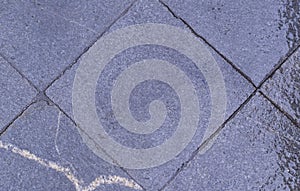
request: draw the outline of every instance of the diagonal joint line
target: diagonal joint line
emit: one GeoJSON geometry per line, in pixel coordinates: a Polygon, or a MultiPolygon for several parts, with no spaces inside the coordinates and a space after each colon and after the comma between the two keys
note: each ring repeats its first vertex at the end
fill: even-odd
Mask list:
{"type": "Polygon", "coordinates": [[[50,104],[56,105],[51,99],[42,92],[40,92],[31,100],[32,101],[28,103],[14,118],[6,125],[0,130],[0,137],[6,132],[11,125],[25,113],[28,108],[32,106],[32,105],[41,101],[45,101],[48,105],[52,105],[50,104]]]}
{"type": "Polygon", "coordinates": [[[241,75],[254,87],[256,87],[256,86],[249,76],[247,75],[240,69],[231,61],[223,54],[216,48],[210,43],[204,37],[199,34],[189,25],[187,21],[186,21],[181,17],[175,14],[175,12],[165,3],[161,0],[158,1],[172,14],[173,18],[174,17],[182,22],[195,36],[199,38],[211,48],[221,57],[233,68],[241,75]]]}
{"type": "Polygon", "coordinates": [[[12,124],[23,115],[30,106],[36,103],[36,101],[33,101],[31,102],[22,109],[20,113],[15,116],[11,121],[12,122],[10,122],[1,130],[0,131],[0,138],[4,133],[5,135],[5,133],[12,124]]]}
{"type": "Polygon", "coordinates": [[[137,1],[138,0],[134,0],[117,18],[108,26],[107,26],[101,34],[97,36],[93,42],[83,50],[83,52],[77,57],[75,59],[72,63],[68,66],[51,82],[44,88],[43,92],[47,92],[45,91],[51,86],[59,79],[69,70],[75,65],[82,56],[84,54],[102,37],[112,26],[113,25],[121,18],[125,15],[127,14],[127,13],[131,8],[137,1]]]}
{"type": "Polygon", "coordinates": [[[282,66],[296,51],[300,49],[300,40],[298,44],[298,46],[297,44],[294,48],[290,49],[290,51],[278,62],[277,66],[274,67],[266,76],[260,83],[257,87],[257,89],[260,89],[267,80],[273,77],[277,70],[282,67],[282,66]]]}
{"type": "Polygon", "coordinates": [[[15,65],[5,56],[1,53],[0,52],[0,57],[2,57],[15,71],[24,79],[28,82],[30,86],[34,88],[37,92],[39,92],[39,88],[38,88],[31,82],[32,81],[28,79],[15,65]]]}
{"type": "Polygon", "coordinates": [[[265,94],[263,93],[265,92],[259,91],[260,94],[263,95],[264,98],[266,99],[278,110],[294,124],[292,125],[294,125],[299,128],[300,128],[300,124],[298,124],[296,120],[287,112],[285,111],[270,98],[265,94]]]}
{"type": "Polygon", "coordinates": [[[81,131],[85,134],[86,134],[88,138],[92,140],[98,149],[99,149],[103,152],[110,158],[114,161],[117,166],[123,171],[133,180],[137,183],[138,183],[140,187],[144,190],[146,190],[143,185],[132,176],[130,175],[132,174],[128,173],[126,169],[121,166],[118,162],[107,153],[105,149],[104,149],[91,137],[85,132],[85,130],[80,127],[72,117],[68,114],[56,103],[50,98],[46,95],[45,95],[51,104],[52,104],[65,116],[81,131]]]}
{"type": "Polygon", "coordinates": [[[196,156],[211,140],[215,138],[226,125],[227,124],[243,109],[256,94],[258,91],[256,88],[250,95],[232,114],[226,119],[214,133],[201,144],[196,149],[189,158],[188,160],[183,163],[182,164],[176,171],[173,175],[164,185],[161,189],[158,189],[161,191],[165,189],[177,176],[196,156]]]}

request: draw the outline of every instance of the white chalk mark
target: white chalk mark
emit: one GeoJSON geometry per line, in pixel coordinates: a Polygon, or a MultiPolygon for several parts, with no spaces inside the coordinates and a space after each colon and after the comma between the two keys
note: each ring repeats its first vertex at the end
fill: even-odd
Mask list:
{"type": "Polygon", "coordinates": [[[71,168],[74,171],[72,172],[76,172],[75,168],[73,167],[72,163],[71,163],[65,159],[63,158],[61,158],[61,154],[57,144],[57,141],[60,129],[60,124],[62,112],[60,111],[59,110],[57,124],[55,135],[54,143],[56,151],[58,154],[61,160],[62,160],[69,164],[71,168]]]}
{"type": "Polygon", "coordinates": [[[55,138],[55,142],[54,140],[55,144],[55,146],[56,152],[59,154],[57,155],[61,155],[59,149],[57,145],[57,140],[59,132],[60,124],[61,115],[61,111],[59,111],[57,124],[55,138]]]}
{"type": "Polygon", "coordinates": [[[86,187],[84,186],[84,182],[79,180],[72,172],[70,169],[59,165],[54,162],[43,159],[33,154],[29,151],[27,150],[21,149],[11,144],[0,141],[0,149],[4,149],[11,152],[19,155],[25,158],[36,162],[43,166],[50,168],[56,171],[64,174],[74,185],[77,191],[92,191],[96,189],[98,187],[102,185],[109,184],[117,184],[134,189],[138,190],[142,190],[142,188],[135,182],[126,178],[117,176],[105,176],[103,175],[98,177],[86,187]]]}
{"type": "Polygon", "coordinates": [[[119,184],[128,187],[133,188],[138,190],[142,190],[142,188],[133,181],[128,181],[128,179],[121,177],[117,176],[113,176],[109,175],[110,176],[101,176],[97,178],[92,182],[91,182],[89,186],[85,187],[82,191],[92,191],[96,189],[99,186],[103,184],[119,184]]]}

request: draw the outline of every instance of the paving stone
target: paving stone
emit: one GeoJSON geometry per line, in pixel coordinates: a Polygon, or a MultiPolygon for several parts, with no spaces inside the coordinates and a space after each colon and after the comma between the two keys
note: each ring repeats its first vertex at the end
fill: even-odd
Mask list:
{"type": "MultiPolygon", "coordinates": [[[[165,190],[299,190],[300,180],[300,130],[262,96],[258,94],[225,126],[210,149],[204,153],[200,153],[187,166],[183,166],[203,140],[208,127],[208,122],[212,114],[211,86],[205,77],[205,71],[200,71],[189,57],[175,49],[152,43],[136,46],[117,53],[107,64],[99,76],[95,91],[95,100],[97,124],[101,124],[105,133],[101,134],[96,127],[90,135],[94,140],[83,136],[81,121],[76,121],[77,126],[54,105],[41,101],[30,106],[0,137],[0,190],[138,190],[141,184],[146,190],[160,190],[179,168],[184,168],[165,190]],[[99,156],[98,151],[104,149],[106,153],[110,153],[110,148],[120,154],[129,148],[138,151],[128,157],[128,161],[139,161],[135,165],[145,164],[135,153],[144,149],[157,148],[174,137],[184,115],[182,95],[192,95],[198,98],[199,114],[189,113],[199,119],[196,132],[183,151],[167,162],[155,167],[143,169],[121,168],[106,162],[108,156],[99,156]],[[132,132],[119,120],[113,108],[113,96],[117,94],[117,101],[123,100],[124,94],[121,90],[139,76],[147,76],[153,68],[149,67],[129,76],[119,91],[115,92],[117,79],[133,68],[134,64],[147,59],[154,59],[170,63],[177,73],[170,78],[176,81],[176,85],[169,84],[158,79],[147,80],[139,83],[134,87],[125,101],[130,106],[122,113],[127,113],[138,123],[153,120],[154,116],[165,116],[163,123],[150,134],[140,134],[132,132]],[[176,90],[184,85],[182,75],[186,76],[193,85],[193,93],[184,91],[177,94],[176,90]],[[124,151],[104,146],[107,138],[124,146],[124,151]],[[166,111],[152,107],[157,100],[164,104],[166,111]],[[103,144],[95,144],[95,140],[103,140],[103,144]]],[[[116,1],[65,1],[31,0],[29,1],[2,1],[0,8],[0,53],[13,64],[41,90],[45,89],[49,83],[68,66],[128,7],[134,0],[116,1]]],[[[276,2],[267,1],[233,2],[214,0],[209,2],[189,0],[183,2],[163,0],[177,14],[193,27],[197,33],[204,37],[258,84],[274,66],[299,40],[299,2],[283,0],[276,2]]],[[[6,62],[0,57],[0,130],[26,106],[37,92],[6,62]]],[[[263,86],[262,91],[293,117],[299,119],[298,78],[299,58],[296,52],[272,78],[263,86]]],[[[106,34],[130,25],[149,23],[160,23],[175,26],[186,30],[188,34],[193,35],[181,21],[173,16],[165,6],[157,0],[138,0],[133,7],[114,24],[106,34]]],[[[225,115],[227,119],[255,89],[242,76],[210,48],[206,47],[212,54],[222,73],[225,84],[227,106],[225,115]]],[[[92,51],[88,51],[74,66],[66,71],[45,93],[74,120],[72,100],[77,97],[71,94],[75,76],[84,60],[92,51]]],[[[153,75],[171,76],[164,67],[153,75]]],[[[126,44],[126,39],[120,34],[118,44],[126,44]]],[[[178,37],[173,43],[182,44],[187,43],[178,37]]],[[[187,135],[183,131],[178,140],[178,144],[187,135]]],[[[222,83],[217,83],[217,75],[213,84],[222,89],[222,83]]],[[[163,35],[167,41],[177,35],[163,35]]],[[[205,43],[195,37],[194,43],[205,43]]],[[[155,159],[155,155],[148,155],[149,161],[155,159]]],[[[171,152],[171,147],[159,154],[171,152]]],[[[107,55],[105,51],[99,51],[99,55],[107,55]]],[[[138,40],[141,36],[137,35],[131,40],[138,40]]],[[[94,69],[88,76],[98,72],[94,69]]],[[[88,92],[82,91],[82,95],[86,96],[88,92]]],[[[90,86],[89,81],[83,85],[90,86]]],[[[157,32],[149,30],[149,34],[157,32]]],[[[217,98],[225,99],[224,95],[217,98]]]]}
{"type": "Polygon", "coordinates": [[[134,0],[117,0],[113,1],[105,0],[99,1],[95,0],[87,1],[82,1],[78,0],[74,1],[69,0],[63,1],[39,0],[35,2],[50,11],[63,17],[72,22],[75,22],[99,33],[103,32],[122,12],[130,6],[130,4],[134,2],[134,0]]]}
{"type": "Polygon", "coordinates": [[[299,153],[300,143],[300,130],[296,127],[280,112],[273,107],[265,98],[258,94],[238,113],[236,117],[229,122],[221,132],[214,145],[209,151],[202,155],[197,155],[195,159],[190,162],[166,188],[165,190],[261,190],[300,190],[300,157],[299,153]]]}
{"type": "MultiPolygon", "coordinates": [[[[48,12],[42,7],[28,1],[27,2],[19,1],[6,1],[2,3],[0,13],[0,52],[9,60],[30,80],[41,90],[42,90],[53,80],[70,64],[81,54],[86,47],[90,45],[92,41],[96,39],[97,34],[82,26],[68,21],[61,17],[48,12]]],[[[104,23],[99,23],[100,25],[104,23]]]]}
{"type": "MultiPolygon", "coordinates": [[[[171,113],[168,121],[164,123],[160,130],[150,135],[140,136],[128,132],[118,125],[111,126],[117,123],[115,119],[106,115],[112,112],[110,102],[110,92],[112,83],[120,73],[133,63],[146,59],[153,58],[165,60],[177,66],[187,74],[196,86],[197,93],[201,101],[200,105],[203,110],[201,114],[202,120],[195,135],[193,140],[184,151],[173,160],[160,166],[154,168],[142,170],[127,170],[133,177],[148,190],[156,190],[162,187],[182,163],[186,161],[199,144],[203,135],[203,131],[206,126],[210,111],[210,99],[207,84],[202,74],[197,72],[192,63],[187,57],[172,49],[156,45],[144,45],[130,48],[114,57],[102,73],[99,78],[96,91],[96,102],[97,110],[106,131],[113,139],[128,147],[136,149],[154,147],[162,143],[167,139],[172,136],[178,116],[178,111],[171,113]]],[[[140,1],[131,8],[128,13],[114,24],[109,32],[131,25],[153,22],[167,24],[183,28],[187,30],[181,22],[173,17],[158,1],[140,1]]],[[[225,81],[227,96],[227,107],[226,118],[251,94],[254,89],[248,82],[227,63],[210,49],[222,72],[225,81]]],[[[80,61],[79,61],[47,90],[46,94],[64,110],[69,115],[73,117],[72,110],[72,90],[75,73],[80,61]]],[[[171,89],[168,87],[156,82],[150,82],[137,87],[132,93],[132,99],[137,99],[131,110],[134,117],[141,120],[147,119],[147,108],[140,108],[139,101],[143,100],[143,92],[147,94],[146,102],[153,100],[156,95],[153,93],[153,89],[158,88],[167,89],[162,93],[169,98],[175,108],[179,105],[171,89]]]]}
{"type": "Polygon", "coordinates": [[[37,93],[35,89],[24,79],[22,77],[14,68],[1,57],[0,58],[0,131],[6,126],[20,113],[22,109],[26,107],[37,93]]]}
{"type": "Polygon", "coordinates": [[[280,106],[281,108],[292,116],[299,125],[300,123],[300,66],[300,50],[298,49],[276,72],[263,86],[262,89],[263,92],[280,106]]]}
{"type": "Polygon", "coordinates": [[[218,0],[208,1],[188,0],[184,1],[178,0],[163,0],[170,8],[177,15],[184,19],[197,33],[203,37],[236,65],[251,78],[257,86],[263,79],[286,53],[299,41],[299,20],[300,16],[299,7],[299,1],[290,1],[286,0],[280,1],[261,1],[257,0],[253,1],[232,1],[218,0]]]}
{"type": "Polygon", "coordinates": [[[77,129],[71,121],[54,106],[48,105],[44,102],[39,102],[34,104],[17,120],[12,125],[0,138],[0,160],[1,170],[0,175],[1,183],[0,181],[1,190],[87,190],[89,185],[89,190],[135,190],[140,187],[130,188],[134,184],[125,172],[118,167],[110,165],[102,160],[91,152],[82,141],[77,129]],[[92,182],[98,177],[100,186],[93,186],[92,182]],[[76,182],[80,185],[76,187],[76,182]],[[127,186],[123,185],[127,182],[127,186]]]}

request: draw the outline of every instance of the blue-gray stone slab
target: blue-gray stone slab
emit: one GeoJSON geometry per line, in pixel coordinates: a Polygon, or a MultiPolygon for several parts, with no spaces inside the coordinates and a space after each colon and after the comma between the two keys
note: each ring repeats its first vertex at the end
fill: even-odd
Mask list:
{"type": "Polygon", "coordinates": [[[12,121],[21,111],[23,109],[29,104],[37,93],[35,89],[24,79],[22,77],[15,69],[0,56],[0,131],[12,121]]]}
{"type": "MultiPolygon", "coordinates": [[[[73,17],[66,19],[67,15],[54,14],[52,11],[45,8],[40,3],[27,1],[28,2],[18,1],[6,1],[1,3],[0,18],[0,52],[9,60],[30,80],[41,90],[45,89],[50,82],[52,81],[84,51],[105,29],[123,10],[127,8],[128,2],[119,3],[114,1],[103,5],[93,6],[92,13],[87,11],[89,8],[82,7],[81,12],[77,13],[77,22],[72,21],[73,17]],[[92,30],[79,23],[88,23],[90,17],[94,24],[98,26],[96,30],[92,30]],[[80,15],[84,15],[84,21],[80,21],[80,15]]],[[[55,4],[55,0],[45,4],[54,9],[61,5],[59,3],[55,4]]],[[[74,1],[63,1],[66,7],[78,4],[74,1]]],[[[74,10],[64,10],[62,5],[60,12],[66,14],[74,13],[74,10]]]]}
{"type": "Polygon", "coordinates": [[[294,47],[299,38],[299,20],[300,16],[299,7],[299,1],[290,1],[286,0],[280,1],[274,1],[270,0],[264,1],[257,0],[253,1],[237,1],[215,0],[210,1],[198,0],[188,0],[184,1],[178,0],[161,0],[167,4],[174,13],[184,19],[197,33],[203,37],[236,65],[251,78],[257,86],[279,61],[282,58],[288,53],[290,48],[294,47]]]}
{"type": "MultiPolygon", "coordinates": [[[[104,97],[109,97],[109,82],[113,80],[120,72],[131,64],[140,60],[145,59],[153,58],[165,60],[179,67],[183,70],[187,72],[189,76],[196,85],[199,97],[202,102],[203,116],[203,120],[199,125],[199,129],[194,137],[193,141],[189,145],[183,152],[174,159],[163,165],[154,168],[142,170],[127,170],[133,177],[148,190],[155,190],[160,189],[182,164],[190,157],[192,152],[198,147],[203,134],[203,130],[207,124],[207,121],[210,110],[209,106],[210,100],[206,82],[202,74],[197,74],[197,69],[192,68],[192,64],[185,56],[180,54],[175,50],[164,47],[151,45],[130,48],[115,56],[110,63],[108,63],[106,69],[99,78],[96,93],[96,103],[97,109],[107,108],[109,114],[109,101],[102,103],[99,100],[104,97]]],[[[139,1],[130,9],[128,13],[114,24],[111,28],[109,32],[129,25],[140,24],[150,22],[167,24],[183,28],[189,30],[179,20],[174,18],[168,10],[161,5],[158,1],[139,1]]],[[[210,49],[209,49],[222,71],[226,87],[227,99],[227,108],[226,117],[232,114],[247,97],[251,94],[254,89],[245,79],[226,62],[210,49]]],[[[69,116],[73,117],[72,110],[72,88],[75,74],[80,60],[49,88],[45,93],[65,111],[69,116]]],[[[171,136],[174,128],[166,128],[154,136],[137,137],[120,130],[120,128],[110,128],[109,126],[105,130],[112,137],[127,147],[136,148],[152,147],[162,143],[165,139],[171,136]]],[[[145,117],[143,113],[135,113],[133,107],[133,115],[141,115],[145,117]]],[[[140,90],[147,92],[151,88],[147,90],[146,85],[144,90],[141,86],[140,90]]],[[[98,110],[101,116],[101,111],[98,110]]]]}
{"type": "Polygon", "coordinates": [[[59,191],[72,190],[88,190],[86,187],[98,177],[102,178],[110,176],[116,176],[120,177],[119,181],[113,180],[99,185],[90,190],[137,190],[129,186],[122,185],[122,178],[126,178],[129,181],[133,181],[123,170],[102,160],[91,152],[83,142],[79,134],[77,129],[71,121],[55,107],[44,102],[38,102],[29,107],[21,117],[16,120],[0,138],[0,164],[1,168],[0,175],[0,186],[1,190],[55,190],[59,191]],[[78,180],[82,189],[76,188],[74,177],[78,180]],[[59,170],[66,167],[70,171],[66,173],[59,170]],[[71,173],[73,176],[73,180],[67,177],[71,173]],[[48,164],[48,166],[42,165],[43,162],[48,164]],[[4,147],[8,145],[8,148],[4,147]]]}
{"type": "Polygon", "coordinates": [[[116,0],[112,1],[108,0],[100,0],[102,1],[97,0],[83,1],[78,0],[72,1],[69,0],[65,1],[41,0],[37,0],[36,3],[53,13],[61,16],[72,22],[75,22],[90,29],[99,33],[103,32],[115,19],[119,17],[122,12],[127,9],[134,0],[116,0]]]}
{"type": "Polygon", "coordinates": [[[269,97],[278,105],[285,111],[294,118],[296,122],[300,125],[300,50],[298,49],[276,72],[262,87],[262,91],[269,97]]]}
{"type": "Polygon", "coordinates": [[[300,157],[299,153],[300,145],[300,130],[288,119],[269,102],[265,98],[258,94],[229,122],[221,132],[214,145],[209,151],[202,155],[197,155],[176,177],[166,188],[165,191],[182,190],[259,190],[300,190],[300,157]]]}

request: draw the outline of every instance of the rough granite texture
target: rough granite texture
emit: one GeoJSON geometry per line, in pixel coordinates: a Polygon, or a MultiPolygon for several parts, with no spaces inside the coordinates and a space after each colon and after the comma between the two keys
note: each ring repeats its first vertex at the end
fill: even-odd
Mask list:
{"type": "MultiPolygon", "coordinates": [[[[167,181],[182,163],[186,161],[199,144],[203,135],[203,131],[207,125],[208,115],[210,112],[209,107],[210,99],[207,85],[203,76],[194,68],[192,63],[185,57],[174,50],[159,46],[148,45],[146,46],[141,46],[128,49],[115,57],[111,62],[107,64],[107,69],[103,71],[99,79],[96,94],[96,104],[100,116],[102,116],[99,108],[103,109],[102,113],[111,113],[111,109],[109,97],[110,93],[111,83],[122,70],[131,64],[143,59],[155,58],[165,60],[177,66],[182,70],[187,72],[190,78],[197,86],[198,95],[201,101],[203,112],[202,119],[199,124],[199,129],[190,145],[175,159],[161,166],[152,169],[138,170],[129,170],[129,173],[147,189],[154,190],[161,188],[167,181]]],[[[134,5],[127,14],[118,21],[111,27],[110,32],[129,25],[151,22],[173,25],[184,28],[184,26],[168,12],[166,8],[162,7],[160,3],[153,1],[141,1],[134,5]]],[[[165,140],[171,136],[174,131],[172,123],[176,125],[176,111],[160,129],[158,132],[145,136],[137,136],[123,130],[123,128],[114,126],[112,129],[110,124],[116,124],[115,120],[104,117],[102,122],[109,135],[122,144],[132,148],[146,148],[159,145],[165,140]]],[[[226,117],[232,114],[238,107],[254,90],[250,83],[246,80],[227,63],[210,49],[222,72],[226,84],[227,100],[227,110],[226,117]]],[[[57,103],[72,117],[72,87],[76,69],[80,63],[80,60],[46,91],[47,95],[57,103]]],[[[150,95],[154,86],[149,86],[142,90],[150,101],[152,99],[150,95]]],[[[144,119],[148,118],[136,106],[131,111],[134,116],[137,109],[136,114],[140,114],[144,119]]],[[[167,87],[163,92],[168,95],[167,87]]],[[[139,100],[144,99],[140,95],[139,100]]],[[[132,96],[134,97],[134,91],[132,96]]]]}
{"type": "MultiPolygon", "coordinates": [[[[70,169],[70,171],[80,181],[82,186],[87,186],[98,177],[103,176],[114,175],[130,179],[126,173],[118,167],[112,165],[104,161],[95,155],[85,145],[82,141],[77,129],[71,121],[55,107],[44,102],[38,102],[30,107],[18,120],[14,122],[10,128],[1,136],[0,141],[11,144],[21,149],[24,149],[44,160],[53,162],[62,167],[70,169]]],[[[18,154],[1,149],[0,163],[1,167],[0,180],[1,178],[0,187],[4,190],[75,190],[75,184],[67,178],[65,174],[44,166],[37,162],[29,159],[18,154]]],[[[124,186],[116,184],[106,184],[98,186],[98,189],[105,190],[135,190],[124,186]]]]}
{"type": "Polygon", "coordinates": [[[13,67],[0,56],[0,132],[29,104],[37,93],[35,89],[24,79],[22,77],[13,67]]]}
{"type": "MultiPolygon", "coordinates": [[[[48,0],[10,1],[3,0],[0,4],[0,178],[0,190],[68,190],[72,191],[115,190],[164,190],[168,191],[179,190],[300,190],[300,130],[299,60],[300,31],[300,2],[296,0],[267,1],[183,0],[126,0],[52,1],[48,0]],[[184,111],[189,111],[185,128],[196,127],[196,132],[183,150],[169,161],[158,166],[144,169],[132,169],[121,167],[117,158],[113,159],[114,165],[106,161],[113,150],[118,156],[128,148],[137,149],[158,148],[177,134],[184,111]],[[87,66],[98,62],[84,62],[92,54],[91,61],[107,56],[112,44],[116,47],[126,46],[130,43],[146,39],[134,30],[134,36],[124,40],[127,34],[119,35],[106,44],[102,40],[109,35],[126,27],[147,23],[166,24],[186,31],[179,34],[161,33],[148,44],[130,47],[117,53],[106,63],[98,77],[97,70],[90,69],[80,89],[80,101],[72,94],[75,76],[87,66]],[[119,91],[115,91],[119,77],[136,67],[139,61],[157,59],[169,67],[160,67],[158,72],[151,74],[153,78],[134,84],[127,95],[124,91],[139,76],[144,77],[156,68],[146,67],[127,76],[119,91]],[[213,135],[203,144],[203,137],[209,125],[211,114],[213,92],[219,92],[217,99],[226,100],[225,119],[213,127],[213,135]],[[140,134],[130,130],[122,121],[132,118],[138,125],[129,126],[139,130],[141,122],[153,120],[153,114],[162,119],[156,129],[148,134],[140,134]],[[226,97],[222,93],[222,88],[217,70],[210,70],[211,62],[198,44],[203,45],[211,54],[223,75],[226,97]],[[91,84],[89,78],[94,75],[95,100],[87,104],[84,99],[89,95],[93,98],[94,91],[86,91],[91,84]],[[202,71],[197,68],[197,63],[189,58],[200,54],[204,60],[202,71]],[[124,146],[121,150],[106,144],[107,139],[124,146]],[[158,101],[163,102],[165,111],[151,107],[158,101]],[[121,115],[130,114],[122,118],[112,108],[117,101],[121,115]],[[89,126],[78,121],[78,115],[87,117],[89,126]],[[187,108],[183,104],[194,97],[199,99],[187,108]],[[95,103],[96,116],[80,109],[92,109],[95,103]],[[105,48],[93,55],[94,48],[104,45],[105,48]],[[169,84],[160,79],[166,77],[176,82],[169,84]],[[186,84],[191,84],[192,89],[181,91],[186,84]],[[82,136],[88,128],[92,128],[88,137],[82,136]],[[173,48],[162,46],[162,42],[169,42],[173,48]],[[99,134],[98,121],[105,132],[99,134]],[[210,84],[216,85],[218,91],[212,91],[210,84]],[[201,109],[196,114],[192,108],[197,106],[201,109]],[[74,114],[72,110],[78,106],[80,112],[74,114]],[[191,35],[191,41],[181,36],[191,35]],[[71,99],[78,101],[74,108],[71,99]],[[215,77],[208,80],[207,75],[215,77]],[[120,104],[122,99],[126,106],[120,104]],[[188,95],[188,99],[180,99],[188,95]]],[[[173,146],[156,155],[146,156],[149,161],[164,159],[163,155],[171,153],[191,131],[185,129],[177,138],[173,146]]],[[[137,152],[132,152],[126,161],[134,165],[144,164],[137,152]]],[[[146,30],[146,34],[157,34],[160,30],[153,31],[146,30]]],[[[223,109],[213,110],[217,113],[223,109]]]]}
{"type": "Polygon", "coordinates": [[[200,0],[161,0],[165,3],[174,11],[174,13],[186,21],[197,33],[203,37],[218,50],[223,54],[242,70],[246,74],[247,74],[257,86],[270,71],[289,50],[296,45],[299,38],[299,28],[298,24],[300,16],[299,9],[299,2],[286,0],[280,1],[274,1],[270,0],[262,1],[258,0],[250,1],[245,1],[239,0],[235,1],[217,0],[208,1],[200,0]]]}
{"type": "Polygon", "coordinates": [[[300,123],[300,50],[298,49],[283,65],[279,70],[278,69],[272,78],[271,78],[263,85],[262,90],[266,95],[276,102],[282,109],[290,114],[299,125],[300,123]]]}
{"type": "Polygon", "coordinates": [[[300,129],[294,126],[283,114],[278,111],[265,99],[261,95],[257,94],[240,112],[236,117],[227,124],[221,132],[213,148],[203,155],[197,155],[195,159],[189,163],[181,173],[166,187],[165,191],[180,190],[185,190],[189,191],[196,190],[299,190],[300,180],[300,158],[299,154],[300,142],[300,129]]]}
{"type": "MultiPolygon", "coordinates": [[[[0,52],[8,59],[15,64],[17,68],[41,90],[44,90],[47,86],[52,81],[69,65],[98,37],[113,20],[117,18],[123,9],[130,5],[125,3],[120,4],[114,1],[120,8],[112,10],[110,15],[100,11],[96,12],[98,18],[108,18],[100,21],[96,20],[98,28],[94,30],[72,21],[72,18],[68,19],[62,16],[59,16],[45,8],[43,4],[18,1],[5,2],[1,5],[0,30],[0,52]]],[[[78,9],[85,13],[86,17],[89,14],[95,17],[93,12],[89,13],[83,7],[78,9]]],[[[71,11],[64,10],[60,10],[66,14],[71,11]]],[[[51,2],[47,4],[50,7],[51,2]]],[[[54,8],[60,5],[52,6],[54,8]]],[[[105,9],[109,12],[109,9],[105,9]]]]}

